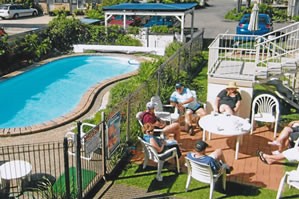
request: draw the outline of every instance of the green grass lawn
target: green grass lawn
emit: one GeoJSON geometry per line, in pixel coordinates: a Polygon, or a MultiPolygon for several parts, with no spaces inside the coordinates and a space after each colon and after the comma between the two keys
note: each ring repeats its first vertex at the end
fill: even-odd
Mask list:
{"type": "MultiPolygon", "coordinates": [[[[53,189],[56,194],[60,196],[64,196],[66,193],[65,177],[66,177],[64,172],[57,180],[53,186],[53,189]]],[[[77,178],[76,168],[75,167],[71,167],[70,169],[69,167],[69,175],[70,187],[70,191],[72,195],[76,195],[78,191],[77,178]]],[[[96,175],[97,174],[93,171],[82,169],[82,190],[84,190],[89,184],[96,175]]]]}
{"type": "MultiPolygon", "coordinates": [[[[142,165],[138,165],[134,163],[127,165],[123,170],[120,176],[116,179],[115,183],[124,184],[141,188],[145,189],[149,192],[157,192],[162,194],[166,194],[178,198],[209,198],[209,185],[201,183],[192,179],[188,192],[185,192],[185,187],[187,175],[184,173],[177,175],[175,172],[164,169],[162,174],[163,176],[163,181],[159,182],[155,180],[156,172],[156,167],[152,167],[148,166],[146,169],[142,169],[142,165]]],[[[221,183],[217,183],[214,192],[214,198],[230,198],[234,199],[251,198],[257,198],[261,199],[276,198],[276,191],[252,186],[245,185],[233,182],[227,181],[227,189],[225,193],[221,187],[221,183]]],[[[286,185],[283,194],[284,198],[299,198],[299,190],[293,189],[295,188],[290,189],[286,185]]]]}

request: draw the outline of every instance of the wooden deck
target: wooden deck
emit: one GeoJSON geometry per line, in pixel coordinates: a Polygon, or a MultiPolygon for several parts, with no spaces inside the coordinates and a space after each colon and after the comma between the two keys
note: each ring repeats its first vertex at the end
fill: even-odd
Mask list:
{"type": "MultiPolygon", "coordinates": [[[[255,152],[259,149],[267,153],[271,153],[271,151],[276,150],[275,147],[271,146],[267,144],[268,141],[273,140],[273,133],[267,126],[263,126],[257,128],[252,135],[248,134],[243,137],[243,142],[240,148],[238,160],[234,160],[235,150],[235,137],[228,137],[220,136],[213,134],[211,140],[206,141],[210,146],[207,150],[208,153],[213,151],[214,149],[219,148],[223,150],[226,160],[228,164],[233,166],[234,168],[233,172],[228,176],[228,180],[234,182],[266,188],[274,190],[277,190],[279,185],[280,180],[283,175],[284,171],[284,167],[282,163],[278,164],[268,165],[259,160],[255,152]]],[[[195,129],[196,134],[192,137],[184,132],[181,132],[182,146],[187,152],[183,152],[183,155],[180,159],[182,172],[186,172],[186,168],[184,165],[184,157],[188,151],[192,151],[195,143],[200,139],[202,139],[202,131],[195,129]]],[[[143,160],[143,155],[141,147],[137,147],[137,152],[132,161],[139,161],[139,162],[143,160]]]]}

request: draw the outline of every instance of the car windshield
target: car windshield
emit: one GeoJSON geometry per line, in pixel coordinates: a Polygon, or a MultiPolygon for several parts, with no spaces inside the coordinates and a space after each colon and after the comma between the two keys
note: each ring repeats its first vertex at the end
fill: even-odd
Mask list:
{"type": "MultiPolygon", "coordinates": [[[[250,19],[250,16],[244,16],[241,21],[242,24],[248,24],[250,19]]],[[[259,24],[267,24],[268,22],[266,18],[261,16],[259,16],[259,24]]]]}
{"type": "Polygon", "coordinates": [[[0,5],[0,10],[8,10],[8,6],[4,5],[0,5]]]}
{"type": "Polygon", "coordinates": [[[265,18],[261,18],[260,16],[259,21],[259,23],[266,24],[267,24],[267,20],[265,18]]]}

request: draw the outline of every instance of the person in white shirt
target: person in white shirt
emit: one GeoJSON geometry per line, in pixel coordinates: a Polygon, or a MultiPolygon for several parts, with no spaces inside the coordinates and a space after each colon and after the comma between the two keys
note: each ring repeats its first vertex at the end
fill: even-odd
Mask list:
{"type": "Polygon", "coordinates": [[[207,114],[206,113],[204,109],[202,104],[198,103],[192,94],[189,88],[185,88],[182,83],[176,83],[175,88],[176,90],[171,94],[170,98],[170,102],[173,106],[177,107],[180,112],[181,113],[185,113],[185,120],[186,130],[190,135],[194,135],[194,128],[192,125],[192,115],[195,113],[198,117],[202,117],[207,114]]]}

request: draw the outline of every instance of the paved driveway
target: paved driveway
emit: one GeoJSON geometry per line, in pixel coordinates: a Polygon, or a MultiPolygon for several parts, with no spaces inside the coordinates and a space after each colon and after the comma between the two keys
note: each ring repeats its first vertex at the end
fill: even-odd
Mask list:
{"type": "MultiPolygon", "coordinates": [[[[205,29],[205,33],[204,38],[215,38],[219,34],[223,33],[227,33],[234,34],[236,26],[238,22],[234,21],[225,20],[224,17],[226,13],[236,7],[234,0],[209,0],[208,3],[209,5],[204,8],[200,8],[195,10],[194,19],[194,28],[205,29]]],[[[0,27],[3,25],[9,34],[15,34],[19,32],[31,30],[29,29],[33,28],[37,28],[45,26],[54,18],[48,15],[34,17],[18,18],[20,19],[2,20],[0,18],[0,27]]],[[[287,25],[286,23],[274,23],[274,30],[283,27],[287,25]]],[[[186,25],[190,27],[191,16],[187,14],[186,19],[186,25]]]]}
{"type": "MultiPolygon", "coordinates": [[[[225,14],[229,11],[236,7],[234,0],[209,0],[208,3],[210,5],[204,8],[197,9],[195,12],[195,16],[194,25],[196,28],[203,29],[204,27],[205,31],[204,37],[207,38],[215,38],[218,34],[227,33],[231,34],[235,34],[238,21],[232,21],[224,19],[225,14]]],[[[274,23],[273,25],[275,30],[285,26],[289,24],[287,23],[274,23]]],[[[190,16],[188,16],[186,20],[187,25],[191,24],[190,23],[190,16]]]]}
{"type": "MultiPolygon", "coordinates": [[[[197,28],[201,29],[205,28],[205,32],[204,37],[207,38],[215,38],[218,34],[227,32],[228,33],[235,33],[235,28],[238,22],[234,21],[228,21],[224,19],[224,15],[230,10],[232,10],[235,6],[234,0],[209,0],[208,2],[209,6],[207,6],[204,8],[197,9],[195,12],[194,19],[194,26],[197,28]]],[[[188,25],[190,22],[190,16],[188,16],[186,22],[188,25]]]]}

